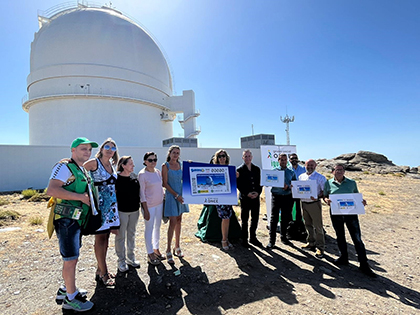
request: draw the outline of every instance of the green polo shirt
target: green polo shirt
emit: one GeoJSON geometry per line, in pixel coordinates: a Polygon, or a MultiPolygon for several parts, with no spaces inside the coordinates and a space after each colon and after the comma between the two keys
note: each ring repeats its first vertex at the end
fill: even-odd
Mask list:
{"type": "Polygon", "coordinates": [[[344,177],[343,181],[340,183],[335,180],[335,178],[333,178],[327,181],[324,186],[324,196],[327,197],[331,194],[344,194],[355,193],[359,193],[356,182],[353,180],[346,177],[344,177]]]}

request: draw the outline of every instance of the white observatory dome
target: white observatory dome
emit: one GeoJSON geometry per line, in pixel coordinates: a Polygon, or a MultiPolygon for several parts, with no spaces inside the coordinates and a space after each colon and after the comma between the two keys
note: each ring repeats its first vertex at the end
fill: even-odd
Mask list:
{"type": "Polygon", "coordinates": [[[166,61],[160,49],[151,37],[141,28],[133,22],[118,12],[109,8],[78,8],[60,12],[51,18],[49,22],[44,23],[36,35],[31,47],[31,63],[30,68],[31,74],[52,67],[60,67],[72,65],[79,65],[84,67],[97,66],[111,68],[128,71],[124,78],[148,85],[168,95],[172,94],[172,88],[170,72],[166,61]]]}
{"type": "Polygon", "coordinates": [[[23,107],[29,114],[30,145],[68,145],[75,137],[84,136],[99,142],[110,136],[121,146],[162,146],[162,140],[173,136],[172,125],[176,113],[187,111],[193,119],[190,130],[195,130],[194,97],[192,90],[188,96],[172,96],[172,82],[169,67],[162,52],[152,38],[137,24],[116,10],[106,7],[96,8],[80,5],[40,16],[40,28],[31,44],[30,73],[27,79],[28,96],[23,103],[23,107]]]}

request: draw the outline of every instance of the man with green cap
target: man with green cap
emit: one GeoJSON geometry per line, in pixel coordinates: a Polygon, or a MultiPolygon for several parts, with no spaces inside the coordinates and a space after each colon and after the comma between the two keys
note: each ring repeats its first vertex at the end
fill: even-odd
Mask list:
{"type": "Polygon", "coordinates": [[[86,299],[86,292],[81,292],[76,288],[75,277],[75,273],[81,245],[81,238],[82,234],[81,227],[87,223],[87,219],[92,209],[95,213],[93,197],[89,186],[90,178],[83,168],[83,163],[87,161],[90,157],[92,152],[92,148],[97,148],[98,144],[83,137],[79,137],[74,140],[71,145],[71,160],[65,159],[56,164],[53,168],[46,194],[56,199],[54,223],[55,230],[58,238],[60,251],[63,261],[63,267],[62,274],[65,286],[60,287],[57,294],[56,302],[63,305],[63,309],[69,309],[78,312],[87,311],[91,309],[94,304],[86,299]]]}

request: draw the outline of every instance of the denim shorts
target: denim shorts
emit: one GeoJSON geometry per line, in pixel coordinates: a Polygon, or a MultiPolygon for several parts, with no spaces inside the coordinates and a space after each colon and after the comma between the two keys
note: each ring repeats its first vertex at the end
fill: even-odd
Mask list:
{"type": "Polygon", "coordinates": [[[58,238],[60,251],[62,257],[64,261],[76,260],[79,256],[79,250],[82,245],[81,238],[81,230],[80,226],[77,221],[69,218],[62,218],[54,221],[55,230],[58,238]]]}

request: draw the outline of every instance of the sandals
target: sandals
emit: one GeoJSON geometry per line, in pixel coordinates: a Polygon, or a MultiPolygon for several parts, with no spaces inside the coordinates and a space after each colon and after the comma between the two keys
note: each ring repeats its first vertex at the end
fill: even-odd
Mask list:
{"type": "MultiPolygon", "coordinates": [[[[97,269],[95,277],[95,281],[99,281],[100,279],[100,272],[99,274],[97,269]]],[[[108,274],[109,277],[113,279],[117,278],[116,277],[116,275],[108,272],[105,274],[108,274]]]]}
{"type": "Polygon", "coordinates": [[[221,241],[222,245],[222,249],[225,251],[227,251],[234,248],[234,247],[228,240],[224,241],[223,240],[221,241]]]}
{"type": "Polygon", "coordinates": [[[167,262],[170,264],[175,264],[175,261],[174,260],[171,252],[167,252],[166,254],[167,262]]]}
{"type": "Polygon", "coordinates": [[[228,245],[230,244],[227,240],[225,241],[222,240],[221,242],[222,246],[222,248],[224,251],[228,251],[231,247],[228,245]]]}
{"type": "Polygon", "coordinates": [[[166,260],[166,257],[163,255],[159,253],[154,252],[156,258],[161,261],[166,260]]]}
{"type": "Polygon", "coordinates": [[[184,255],[181,249],[182,248],[174,248],[173,253],[174,255],[180,258],[184,257],[184,255]]]}
{"type": "Polygon", "coordinates": [[[160,260],[155,257],[157,256],[153,253],[154,254],[148,254],[147,256],[147,260],[149,264],[154,265],[155,265],[155,266],[160,264],[160,260]],[[152,258],[153,257],[155,258],[152,258]]]}
{"type": "Polygon", "coordinates": [[[108,286],[115,286],[115,279],[112,277],[113,275],[109,273],[107,273],[99,277],[100,281],[103,285],[108,286]]]}

